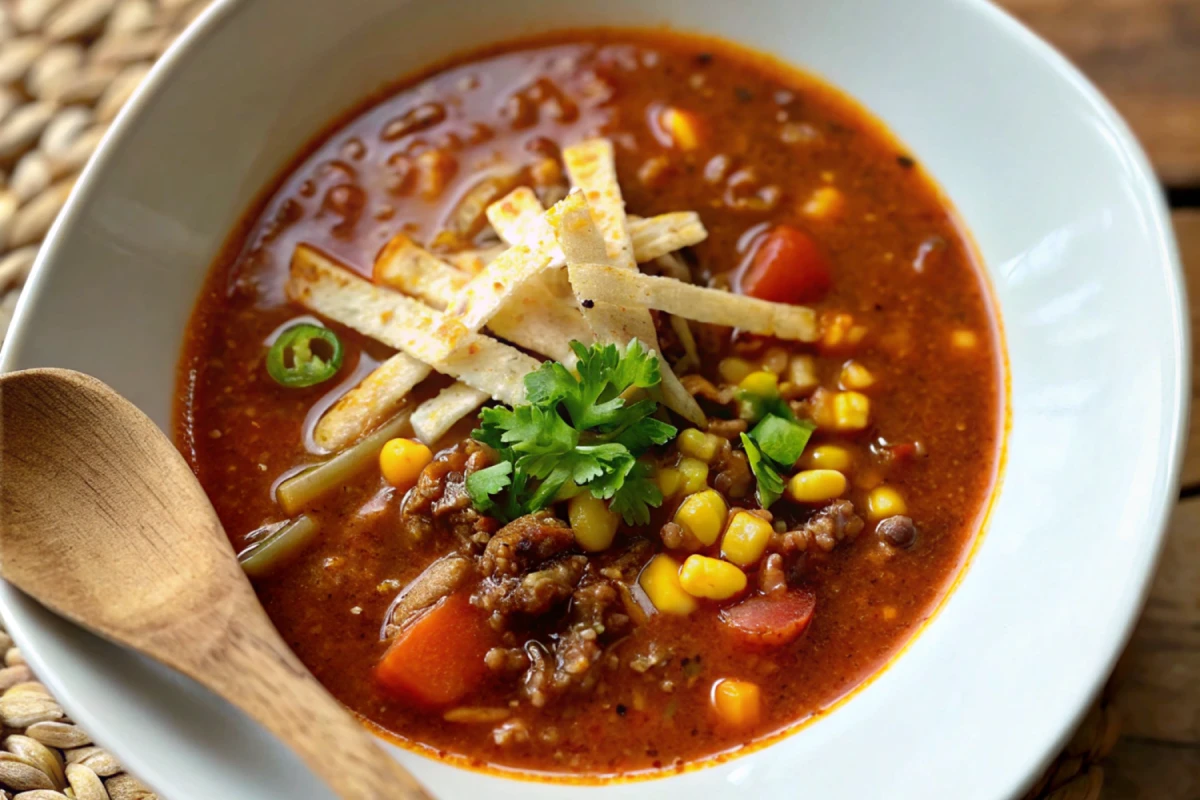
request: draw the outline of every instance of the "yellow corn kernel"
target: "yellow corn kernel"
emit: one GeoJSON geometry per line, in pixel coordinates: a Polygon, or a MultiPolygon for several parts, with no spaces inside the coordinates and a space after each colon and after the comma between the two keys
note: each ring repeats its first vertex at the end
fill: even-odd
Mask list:
{"type": "Polygon", "coordinates": [[[697,601],[681,587],[679,579],[679,563],[666,554],[657,554],[646,566],[639,575],[638,583],[658,612],[683,615],[689,614],[697,608],[697,601]]]}
{"type": "Polygon", "coordinates": [[[820,386],[812,395],[809,401],[809,412],[813,421],[821,429],[827,430],[836,428],[836,421],[834,415],[834,398],[837,393],[820,386]]]}
{"type": "Polygon", "coordinates": [[[581,548],[586,551],[597,552],[605,550],[612,544],[620,519],[618,515],[610,510],[604,501],[585,491],[571,498],[568,504],[568,516],[574,537],[581,548]]]}
{"type": "Polygon", "coordinates": [[[897,490],[889,486],[882,485],[874,488],[868,493],[867,502],[867,514],[870,521],[878,521],[896,515],[903,515],[907,513],[907,506],[902,496],[897,490]]]}
{"type": "Polygon", "coordinates": [[[384,478],[388,483],[398,488],[407,489],[415,485],[423,469],[432,461],[433,455],[427,446],[417,441],[397,437],[386,442],[379,455],[379,465],[384,478]]]}
{"type": "Polygon", "coordinates": [[[834,427],[839,430],[860,430],[866,428],[869,420],[870,402],[866,396],[858,392],[848,391],[835,394],[833,398],[833,411],[834,427]]]}
{"type": "Polygon", "coordinates": [[[707,486],[709,469],[707,464],[695,458],[684,457],[680,459],[676,469],[682,474],[682,494],[693,494],[704,490],[707,486]]]}
{"type": "Polygon", "coordinates": [[[797,355],[792,357],[788,369],[787,380],[800,391],[805,392],[814,390],[819,384],[815,360],[812,355],[797,355]]]}
{"type": "Polygon", "coordinates": [[[680,470],[672,468],[662,468],[657,471],[656,478],[657,485],[665,498],[670,498],[676,495],[682,489],[684,482],[684,475],[680,470]]]}
{"type": "Polygon", "coordinates": [[[682,588],[692,596],[716,600],[729,599],[745,590],[747,583],[746,575],[740,568],[728,562],[706,556],[696,554],[688,557],[679,571],[679,581],[682,588]]]}
{"type": "Polygon", "coordinates": [[[852,326],[846,335],[846,341],[850,344],[858,344],[865,338],[868,332],[868,328],[864,325],[859,324],[852,326]]]}
{"type": "Polygon", "coordinates": [[[748,393],[762,397],[774,397],[778,392],[778,379],[775,374],[765,371],[758,371],[748,374],[739,384],[739,388],[748,393]]]}
{"type": "Polygon", "coordinates": [[[742,728],[756,725],[761,716],[761,692],[756,684],[746,681],[723,679],[714,684],[711,697],[712,706],[720,719],[731,726],[742,728]]]}
{"type": "Polygon", "coordinates": [[[847,448],[837,445],[820,445],[805,452],[801,460],[802,466],[808,469],[825,469],[836,470],[844,473],[850,468],[853,462],[853,455],[847,448]]]}
{"type": "Polygon", "coordinates": [[[762,360],[762,369],[778,376],[782,376],[788,368],[789,362],[789,355],[788,351],[780,347],[771,347],[765,353],[762,360]]]}
{"type": "Polygon", "coordinates": [[[735,357],[728,357],[720,361],[718,365],[718,373],[724,382],[730,384],[738,384],[747,376],[754,371],[754,367],[747,361],[743,359],[735,357]]]}
{"type": "Polygon", "coordinates": [[[962,329],[953,331],[951,338],[952,345],[957,348],[962,349],[972,349],[977,345],[978,339],[977,335],[973,331],[962,329]]]}
{"type": "Polygon", "coordinates": [[[719,436],[706,433],[694,428],[684,429],[678,436],[677,443],[679,452],[685,456],[697,459],[706,463],[711,463],[723,441],[719,436]]]}
{"type": "Polygon", "coordinates": [[[803,214],[812,218],[823,220],[831,219],[837,216],[844,206],[844,197],[838,189],[828,186],[815,189],[801,208],[803,214]]]}
{"type": "Polygon", "coordinates": [[[788,494],[794,501],[806,503],[816,503],[832,500],[840,496],[847,490],[847,479],[840,471],[829,469],[813,469],[801,471],[792,476],[788,483],[788,494]]]}
{"type": "Polygon", "coordinates": [[[857,361],[851,360],[844,364],[841,372],[840,383],[844,389],[857,390],[869,388],[876,382],[873,375],[867,368],[857,361]]]}
{"type": "Polygon", "coordinates": [[[854,319],[850,314],[838,313],[823,321],[824,325],[822,336],[822,343],[825,347],[834,348],[846,344],[849,332],[854,326],[854,319]]]}
{"type": "Polygon", "coordinates": [[[700,126],[698,121],[692,113],[671,107],[667,107],[662,111],[659,118],[662,128],[669,136],[675,146],[681,150],[688,151],[696,149],[700,144],[700,126]]]}
{"type": "Polygon", "coordinates": [[[711,489],[707,489],[686,498],[675,513],[674,521],[690,533],[705,546],[711,545],[716,541],[725,525],[727,510],[724,498],[717,492],[711,489]]]}
{"type": "Polygon", "coordinates": [[[721,556],[733,563],[743,567],[751,566],[760,560],[770,540],[773,530],[772,525],[761,517],[746,511],[738,511],[731,519],[722,539],[721,556]]]}

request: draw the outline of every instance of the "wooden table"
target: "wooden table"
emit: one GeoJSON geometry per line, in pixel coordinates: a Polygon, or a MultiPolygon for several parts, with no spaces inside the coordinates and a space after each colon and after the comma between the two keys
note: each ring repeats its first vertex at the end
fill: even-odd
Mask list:
{"type": "MultiPolygon", "coordinates": [[[[1200,0],[1001,0],[1003,5],[1053,43],[1098,84],[1127,119],[1149,153],[1170,199],[1190,294],[1194,358],[1192,381],[1193,399],[1200,390],[1200,266],[1200,0]]],[[[1106,779],[1102,797],[1117,800],[1195,800],[1200,797],[1200,413],[1194,412],[1183,473],[1181,497],[1149,601],[1118,671],[1116,705],[1123,720],[1121,740],[1104,766],[1106,779]]]]}

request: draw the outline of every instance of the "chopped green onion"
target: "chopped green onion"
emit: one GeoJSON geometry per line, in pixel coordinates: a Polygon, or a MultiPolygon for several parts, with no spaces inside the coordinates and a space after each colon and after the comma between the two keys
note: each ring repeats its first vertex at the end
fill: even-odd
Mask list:
{"type": "Polygon", "coordinates": [[[307,323],[301,323],[288,328],[280,334],[267,353],[266,365],[269,375],[280,385],[290,388],[304,388],[327,381],[336,375],[343,361],[343,346],[338,336],[327,328],[307,323]]]}

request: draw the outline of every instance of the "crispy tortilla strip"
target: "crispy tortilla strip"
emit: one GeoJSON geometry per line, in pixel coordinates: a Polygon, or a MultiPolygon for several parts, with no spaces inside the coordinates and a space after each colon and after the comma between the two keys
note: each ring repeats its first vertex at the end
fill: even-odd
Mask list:
{"type": "Polygon", "coordinates": [[[528,240],[544,221],[543,216],[544,208],[532,189],[528,187],[518,187],[486,209],[487,218],[499,237],[510,246],[528,240]]]}
{"type": "MultiPolygon", "coordinates": [[[[611,140],[599,138],[585,141],[565,148],[562,153],[565,166],[573,184],[583,192],[593,218],[600,231],[610,258],[616,266],[635,269],[636,261],[625,212],[625,206],[617,178],[611,140]]],[[[593,260],[589,258],[590,263],[606,263],[593,260]]]]}
{"type": "MultiPolygon", "coordinates": [[[[615,265],[586,205],[566,206],[561,205],[547,213],[568,264],[585,263],[602,256],[604,264],[636,274],[636,264],[628,267],[615,265]]],[[[584,316],[599,342],[624,347],[635,337],[648,349],[657,354],[659,347],[654,323],[646,309],[594,301],[585,307],[584,316]]],[[[706,417],[696,401],[684,388],[664,358],[659,358],[663,403],[696,425],[706,425],[706,417]]],[[[585,299],[572,286],[578,300],[582,303],[585,299]]]]}
{"type": "Polygon", "coordinates": [[[766,301],[725,291],[692,285],[669,278],[650,276],[606,265],[572,264],[569,268],[570,281],[579,297],[620,305],[653,308],[691,320],[736,328],[761,335],[796,341],[812,342],[817,338],[816,313],[810,308],[766,301]]]}
{"type": "MultiPolygon", "coordinates": [[[[562,271],[538,274],[516,292],[488,324],[492,332],[524,348],[569,365],[574,364],[575,356],[568,346],[571,339],[590,344],[593,340],[592,332],[580,315],[575,298],[562,271]]],[[[376,281],[416,297],[438,311],[446,308],[469,281],[469,277],[451,267],[400,233],[384,247],[374,265],[373,276],[376,281]]]]}
{"type": "Polygon", "coordinates": [[[327,451],[338,451],[356,441],[367,431],[395,415],[403,405],[409,392],[431,373],[430,367],[404,353],[397,353],[381,364],[335,403],[320,419],[313,433],[315,443],[327,451]]]}
{"type": "MultiPolygon", "coordinates": [[[[628,218],[628,225],[635,258],[638,263],[646,263],[685,247],[697,244],[707,238],[707,232],[695,211],[668,213],[649,218],[628,218]]],[[[498,236],[509,245],[525,241],[538,225],[543,209],[534,192],[527,187],[519,187],[487,208],[487,216],[498,236]]],[[[561,265],[563,258],[560,252],[556,252],[553,266],[561,265]]]]}
{"type": "MultiPolygon", "coordinates": [[[[554,233],[546,224],[539,229],[532,229],[530,240],[515,244],[495,259],[481,272],[470,280],[456,296],[454,302],[447,307],[446,314],[471,331],[477,331],[487,324],[526,282],[546,270],[551,264],[555,247],[554,233]]],[[[569,196],[555,206],[566,208],[586,204],[582,197],[569,196]]]]}
{"type": "Polygon", "coordinates": [[[685,372],[693,368],[700,368],[702,364],[698,352],[694,336],[686,319],[676,315],[668,315],[668,320],[680,343],[685,351],[685,355],[673,365],[676,372],[685,372]]]}
{"type": "Polygon", "coordinates": [[[334,320],[428,364],[439,372],[451,375],[494,398],[511,405],[524,403],[524,375],[540,366],[539,362],[516,349],[489,337],[465,329],[455,321],[411,298],[361,279],[311,247],[299,245],[293,256],[290,276],[286,289],[290,299],[329,319],[334,320]]]}
{"type": "Polygon", "coordinates": [[[443,257],[449,265],[463,272],[469,277],[479,273],[493,260],[509,246],[505,244],[495,244],[486,247],[445,254],[443,257]]]}
{"type": "Polygon", "coordinates": [[[649,262],[685,247],[690,247],[707,239],[707,232],[698,214],[692,211],[682,211],[663,214],[648,218],[629,218],[628,223],[635,259],[639,264],[649,262]]]}
{"type": "Polygon", "coordinates": [[[412,427],[417,438],[428,445],[432,445],[442,438],[457,422],[470,414],[489,399],[488,395],[459,381],[442,390],[437,396],[419,405],[412,415],[412,427]]]}

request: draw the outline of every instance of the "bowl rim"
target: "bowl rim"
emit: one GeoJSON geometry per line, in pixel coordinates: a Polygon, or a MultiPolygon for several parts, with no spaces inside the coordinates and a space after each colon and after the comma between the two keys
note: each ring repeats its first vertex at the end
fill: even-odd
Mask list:
{"type": "MultiPolygon", "coordinates": [[[[956,0],[987,21],[1030,58],[1043,61],[1068,83],[1114,136],[1136,179],[1137,202],[1149,212],[1152,237],[1164,256],[1159,262],[1170,308],[1171,347],[1175,358],[1170,376],[1175,390],[1166,415],[1166,480],[1156,487],[1148,515],[1154,536],[1133,564],[1141,570],[1137,602],[1127,605],[1123,618],[1111,620],[1107,657],[1080,678],[1071,704],[1075,713],[1065,716],[1037,749],[1044,755],[1010,780],[1008,794],[1014,796],[1029,788],[1068,740],[1105,682],[1130,638],[1143,609],[1164,548],[1169,520],[1177,502],[1187,437],[1191,392],[1191,336],[1185,276],[1171,222],[1170,211],[1149,159],[1124,119],[1091,81],[1060,52],[991,0],[956,0]]],[[[21,350],[29,319],[68,230],[74,227],[123,139],[137,123],[144,107],[169,87],[187,53],[215,35],[249,5],[251,0],[214,0],[164,52],[109,127],[39,249],[34,266],[15,309],[8,336],[0,350],[0,372],[10,371],[21,350]]],[[[39,650],[37,626],[0,596],[0,616],[36,673],[79,724],[104,742],[105,723],[58,675],[39,650]]],[[[990,526],[990,513],[968,555],[933,616],[941,612],[978,556],[977,548],[990,526]]],[[[139,752],[129,752],[118,743],[113,749],[135,773],[154,773],[151,761],[139,752]]],[[[883,667],[864,682],[863,687],[888,668],[928,626],[926,622],[883,667]]],[[[1005,487],[1006,471],[1000,463],[990,503],[993,507],[1005,487]]],[[[1004,410],[1012,419],[1011,389],[1004,410]]],[[[1002,437],[1001,456],[1007,449],[1007,429],[1002,437]]],[[[999,301],[991,300],[999,317],[999,301]]],[[[1010,368],[1003,370],[1008,384],[1010,368]]]]}

